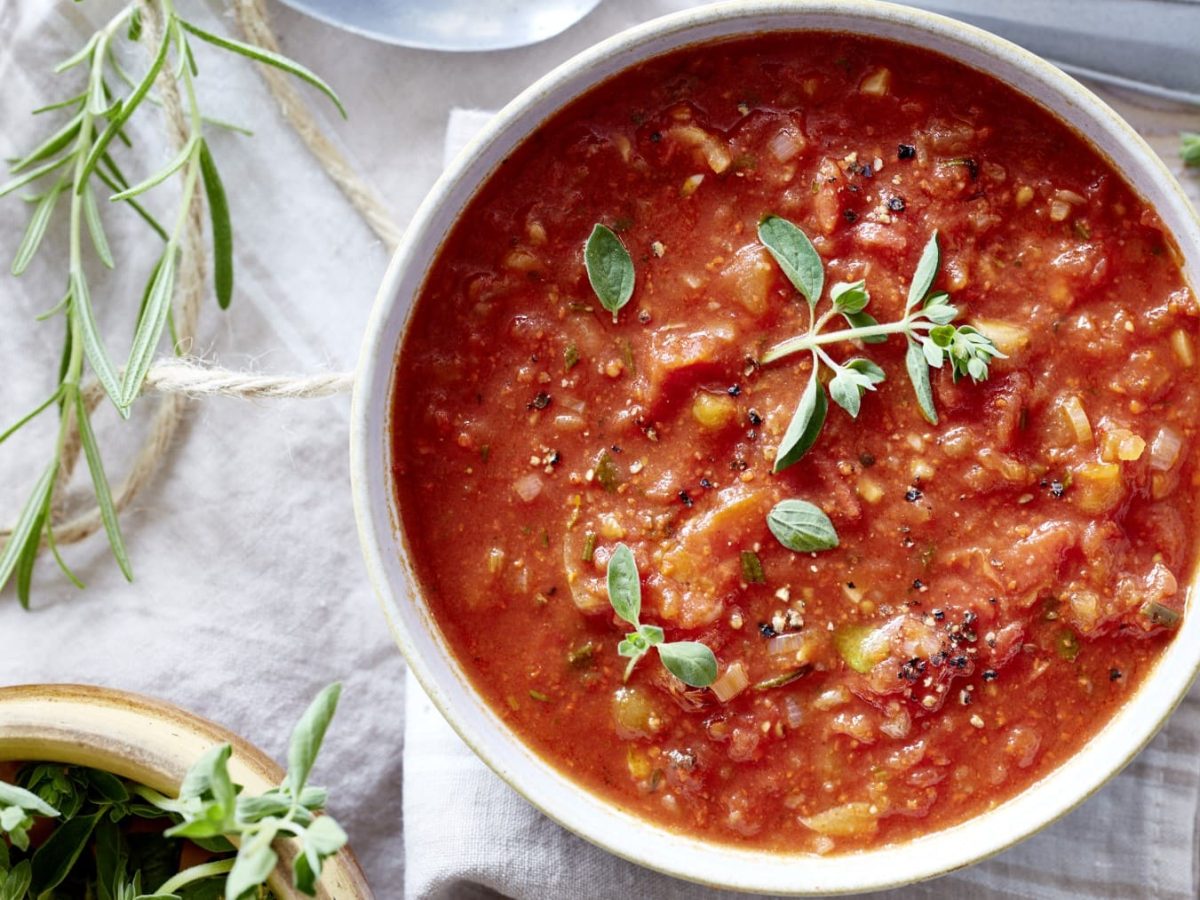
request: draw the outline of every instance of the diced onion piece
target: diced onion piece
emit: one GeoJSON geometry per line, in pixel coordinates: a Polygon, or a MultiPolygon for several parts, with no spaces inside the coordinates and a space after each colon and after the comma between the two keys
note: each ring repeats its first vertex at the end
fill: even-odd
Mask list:
{"type": "Polygon", "coordinates": [[[1014,197],[1015,203],[1019,209],[1025,206],[1034,198],[1034,192],[1032,187],[1027,185],[1022,185],[1017,191],[1014,197]]]}
{"type": "Polygon", "coordinates": [[[1183,443],[1182,438],[1175,430],[1168,426],[1162,426],[1154,438],[1151,445],[1149,465],[1152,470],[1159,471],[1168,471],[1174,466],[1179,457],[1183,443]]]}
{"type": "Polygon", "coordinates": [[[487,554],[487,568],[489,573],[493,575],[498,574],[501,570],[503,566],[505,558],[505,554],[504,550],[498,547],[492,547],[487,554]]]}
{"type": "Polygon", "coordinates": [[[785,719],[787,726],[794,729],[799,727],[803,724],[804,718],[804,710],[799,700],[795,696],[789,695],[784,699],[785,719]]]}
{"type": "Polygon", "coordinates": [[[813,706],[820,710],[825,711],[835,708],[849,702],[850,698],[850,694],[847,688],[842,685],[838,685],[821,692],[813,702],[813,706]]]}
{"type": "Polygon", "coordinates": [[[1072,611],[1076,623],[1082,632],[1089,633],[1095,628],[1100,614],[1100,598],[1094,591],[1083,589],[1069,591],[1066,595],[1066,600],[1072,611]]]}
{"type": "Polygon", "coordinates": [[[1070,213],[1072,207],[1067,203],[1060,200],[1053,200],[1050,206],[1049,218],[1053,221],[1064,221],[1070,213]]]}
{"type": "Polygon", "coordinates": [[[903,739],[909,735],[911,728],[911,716],[904,707],[900,706],[893,712],[880,724],[879,729],[884,735],[896,739],[903,739]]]}
{"type": "Polygon", "coordinates": [[[681,197],[690,197],[698,188],[703,181],[705,176],[702,174],[694,174],[686,178],[682,184],[680,190],[681,197]]]}
{"type": "Polygon", "coordinates": [[[1120,466],[1115,463],[1096,462],[1083,464],[1074,471],[1070,495],[1084,512],[1096,514],[1106,512],[1116,507],[1121,501],[1123,494],[1123,486],[1120,466]]]}
{"type": "Polygon", "coordinates": [[[769,153],[777,160],[782,163],[786,163],[794,159],[805,149],[806,143],[805,139],[793,125],[787,125],[769,139],[766,146],[769,153]]]}
{"type": "Polygon", "coordinates": [[[722,703],[726,703],[745,690],[749,683],[749,677],[741,661],[737,661],[732,664],[710,685],[713,692],[722,703]]]}
{"type": "Polygon", "coordinates": [[[526,272],[535,270],[541,268],[541,261],[531,252],[522,248],[518,248],[509,252],[506,256],[504,262],[506,267],[514,270],[526,272]]]}
{"type": "Polygon", "coordinates": [[[1076,192],[1066,189],[1059,189],[1054,192],[1054,199],[1074,205],[1080,205],[1086,202],[1084,197],[1076,192]]]}
{"type": "Polygon", "coordinates": [[[1171,336],[1171,345],[1175,353],[1181,364],[1185,367],[1190,367],[1194,365],[1195,361],[1195,354],[1191,338],[1188,333],[1181,329],[1176,329],[1171,336]]]}
{"type": "Polygon", "coordinates": [[[520,499],[527,503],[531,502],[539,496],[543,487],[543,482],[540,476],[535,473],[529,473],[519,478],[514,482],[513,487],[520,499]]]}
{"type": "Polygon", "coordinates": [[[785,634],[778,635],[770,639],[767,644],[767,651],[769,655],[777,657],[785,656],[793,657],[802,650],[807,640],[804,632],[793,632],[785,634]]]}
{"type": "Polygon", "coordinates": [[[1134,461],[1140,458],[1145,451],[1146,443],[1141,437],[1124,428],[1118,428],[1105,431],[1101,443],[1101,457],[1105,462],[1134,461]]]}
{"type": "Polygon", "coordinates": [[[861,673],[869,672],[873,667],[887,657],[889,648],[888,636],[883,630],[867,625],[849,625],[838,629],[834,635],[834,645],[842,659],[855,671],[861,673]]]}
{"type": "Polygon", "coordinates": [[[867,74],[859,84],[859,93],[875,96],[883,96],[889,93],[892,75],[890,68],[880,67],[867,74]]]}
{"type": "Polygon", "coordinates": [[[991,340],[1002,353],[1011,356],[1025,349],[1030,343],[1030,333],[1028,329],[1007,321],[996,319],[975,318],[972,323],[974,327],[991,340]]]}
{"type": "Polygon", "coordinates": [[[802,824],[814,831],[824,835],[839,837],[862,836],[874,834],[878,826],[877,814],[872,813],[870,803],[856,802],[835,807],[808,817],[799,817],[802,824]]]}
{"type": "Polygon", "coordinates": [[[732,165],[732,158],[723,141],[696,125],[678,125],[669,129],[665,135],[667,139],[698,149],[713,172],[720,175],[732,165]]]}
{"type": "Polygon", "coordinates": [[[874,504],[879,502],[882,498],[884,494],[882,486],[875,480],[868,476],[864,475],[859,477],[856,486],[856,490],[859,496],[868,503],[874,504]]]}
{"type": "Polygon", "coordinates": [[[1070,395],[1062,403],[1060,408],[1067,424],[1073,433],[1076,443],[1085,446],[1090,446],[1094,440],[1090,422],[1080,399],[1077,395],[1070,395]]]}

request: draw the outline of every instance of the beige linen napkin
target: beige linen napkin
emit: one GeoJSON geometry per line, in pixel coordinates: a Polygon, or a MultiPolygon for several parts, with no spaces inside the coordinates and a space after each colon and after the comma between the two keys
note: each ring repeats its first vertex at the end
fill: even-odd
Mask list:
{"type": "MultiPolygon", "coordinates": [[[[610,855],[550,822],[482,764],[448,726],[410,674],[407,687],[404,765],[405,896],[435,900],[503,896],[528,900],[624,898],[714,898],[729,896],[647,871],[610,855]]],[[[875,895],[893,900],[970,900],[974,898],[1036,898],[1040,900],[1074,900],[1081,897],[1168,900],[1197,898],[1197,812],[1200,799],[1200,687],[1196,687],[1153,743],[1120,775],[1077,811],[1032,839],[982,864],[925,884],[875,895]]],[[[451,112],[445,147],[447,163],[489,117],[490,113],[457,109],[451,112]]]]}

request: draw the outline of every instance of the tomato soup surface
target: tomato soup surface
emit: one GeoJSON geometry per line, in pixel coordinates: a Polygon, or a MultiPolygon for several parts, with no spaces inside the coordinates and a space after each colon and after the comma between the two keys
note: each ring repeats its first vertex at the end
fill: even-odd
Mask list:
{"type": "Polygon", "coordinates": [[[567,106],[511,153],[472,200],[431,268],[398,359],[393,402],[393,466],[403,531],[434,618],[475,687],[523,741],[586,788],[657,824],[715,841],[794,852],[835,852],[903,840],[958,822],[1007,800],[1064,761],[1105,724],[1155,664],[1183,614],[1192,565],[1197,473],[1193,450],[1200,398],[1194,373],[1197,305],[1161,221],[1102,157],[1059,121],[993,78],[916,47],[839,34],[792,33],[687,48],[627,70],[567,106]],[[899,320],[920,253],[936,229],[942,250],[935,286],[1004,353],[980,384],[931,368],[939,424],[923,419],[905,371],[905,340],[824,347],[835,360],[868,355],[887,375],[854,419],[833,404],[815,446],[796,464],[774,474],[774,455],[811,372],[810,353],[761,365],[762,349],[807,330],[810,309],[759,241],[756,226],[766,214],[788,218],[811,238],[830,284],[864,279],[879,323],[899,320]],[[628,676],[617,646],[630,628],[613,614],[605,588],[606,564],[619,542],[632,549],[641,575],[642,621],[713,650],[720,674],[714,689],[687,687],[648,652],[628,676]],[[615,323],[590,288],[582,249],[597,222],[613,228],[633,259],[637,286],[615,323]],[[836,528],[840,545],[824,552],[793,553],[768,531],[766,513],[789,497],[817,504],[836,528]]]}

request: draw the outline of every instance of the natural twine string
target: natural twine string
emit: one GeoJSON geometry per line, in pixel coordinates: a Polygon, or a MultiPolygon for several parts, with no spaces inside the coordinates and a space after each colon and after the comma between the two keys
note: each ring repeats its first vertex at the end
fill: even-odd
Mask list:
{"type": "MultiPolygon", "coordinates": [[[[126,477],[112,493],[115,509],[124,510],[147,484],[169,454],[174,435],[183,419],[188,399],[216,395],[247,399],[294,399],[326,397],[350,390],[354,373],[327,373],[303,376],[275,376],[227,370],[207,365],[198,359],[172,358],[155,363],[146,377],[144,390],[162,395],[151,426],[126,477]]],[[[345,196],[390,251],[398,242],[402,232],[373,192],[319,127],[315,116],[283,73],[260,63],[259,69],[283,116],[345,196]]],[[[203,227],[204,209],[201,192],[195,192],[188,211],[175,294],[177,351],[193,346],[205,282],[203,227]]],[[[96,506],[69,518],[62,502],[77,464],[81,447],[76,419],[70,412],[51,514],[56,544],[80,542],[103,528],[99,510],[96,506]]],[[[234,15],[247,41],[278,54],[279,48],[261,0],[232,0],[234,15]]],[[[187,119],[175,81],[164,71],[157,83],[165,113],[169,141],[178,150],[189,138],[187,119]]],[[[142,40],[152,54],[159,44],[162,25],[157,6],[150,0],[142,0],[142,40]]],[[[105,396],[94,380],[83,387],[84,403],[90,414],[105,396]]],[[[11,536],[11,527],[0,529],[0,542],[11,536]]]]}

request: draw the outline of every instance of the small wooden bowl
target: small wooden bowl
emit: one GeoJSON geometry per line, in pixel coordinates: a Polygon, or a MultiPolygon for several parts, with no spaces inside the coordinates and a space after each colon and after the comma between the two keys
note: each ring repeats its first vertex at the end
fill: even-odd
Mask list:
{"type": "MultiPolygon", "coordinates": [[[[161,701],[131,693],[83,685],[53,684],[0,687],[0,761],[53,762],[101,769],[175,797],[186,772],[201,755],[215,745],[229,743],[234,749],[228,765],[233,780],[253,795],[279,785],[285,777],[283,769],[259,749],[220,726],[161,701]]],[[[372,895],[361,869],[348,847],[325,862],[316,896],[325,900],[371,900],[372,895]]],[[[290,869],[298,848],[292,842],[278,842],[280,863],[269,884],[280,900],[300,900],[303,896],[291,886],[290,869]]]]}

